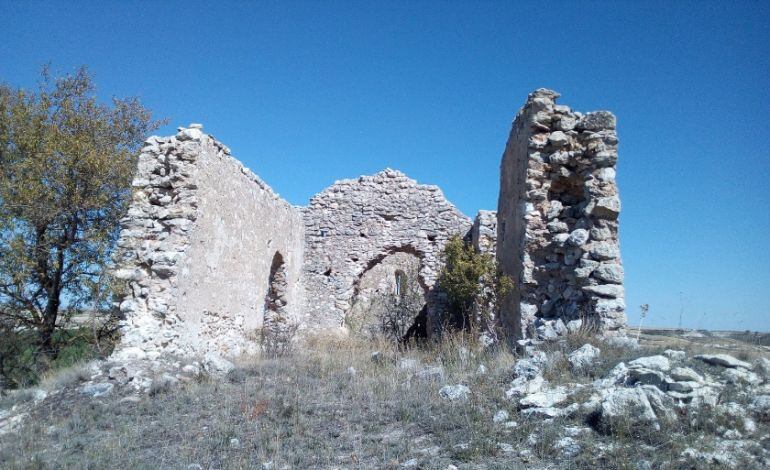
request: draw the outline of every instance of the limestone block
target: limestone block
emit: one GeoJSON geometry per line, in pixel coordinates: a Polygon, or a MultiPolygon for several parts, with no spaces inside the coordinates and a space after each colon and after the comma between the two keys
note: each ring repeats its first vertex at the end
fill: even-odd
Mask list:
{"type": "Polygon", "coordinates": [[[593,272],[593,276],[602,281],[615,284],[623,284],[624,272],[622,265],[615,263],[601,263],[593,272]]]}
{"type": "Polygon", "coordinates": [[[607,129],[615,129],[616,125],[616,119],[614,115],[607,111],[598,111],[596,112],[589,112],[579,121],[576,127],[579,129],[591,131],[599,131],[607,129]]]}
{"type": "Polygon", "coordinates": [[[620,212],[620,199],[616,196],[612,196],[610,197],[603,197],[589,203],[586,209],[587,213],[596,217],[605,219],[616,220],[620,212]]]}

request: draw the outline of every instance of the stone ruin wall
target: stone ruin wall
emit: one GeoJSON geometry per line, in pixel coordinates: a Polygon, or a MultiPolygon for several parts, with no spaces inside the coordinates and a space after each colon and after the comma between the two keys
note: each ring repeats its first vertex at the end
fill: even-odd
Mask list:
{"type": "Polygon", "coordinates": [[[502,302],[501,315],[504,328],[518,337],[527,336],[552,337],[578,327],[584,321],[590,322],[604,332],[616,332],[626,325],[622,266],[618,238],[618,220],[620,205],[615,179],[618,141],[615,130],[616,118],[607,111],[582,114],[554,102],[560,96],[551,90],[539,89],[531,94],[514,121],[501,164],[501,184],[498,205],[498,240],[497,255],[504,272],[513,278],[517,288],[502,302]]]}
{"type": "Polygon", "coordinates": [[[300,213],[237,160],[222,152],[208,151],[200,153],[198,179],[199,215],[193,232],[184,270],[177,292],[178,309],[186,314],[183,319],[189,326],[189,343],[194,351],[211,349],[229,356],[255,351],[255,332],[276,313],[267,309],[266,299],[270,286],[271,272],[276,271],[285,277],[281,279],[283,304],[276,309],[290,321],[298,316],[304,303],[301,276],[304,234],[300,213]]]}
{"type": "Polygon", "coordinates": [[[488,253],[493,256],[496,256],[497,242],[497,215],[496,211],[480,210],[475,218],[471,231],[471,243],[477,253],[488,253]]]}
{"type": "Polygon", "coordinates": [[[123,221],[116,259],[116,277],[126,282],[126,292],[120,304],[122,341],[115,354],[119,358],[202,355],[208,352],[229,356],[252,352],[258,347],[257,330],[282,318],[308,329],[347,329],[346,319],[358,300],[366,298],[370,289],[390,283],[396,270],[416,270],[427,304],[426,333],[433,334],[441,327],[442,297],[435,289],[444,245],[455,234],[471,242],[477,251],[496,254],[504,273],[513,277],[516,287],[500,307],[500,329],[510,337],[535,336],[552,337],[589,320],[606,332],[620,331],[625,325],[623,275],[618,243],[618,218],[620,207],[615,180],[617,145],[614,116],[607,112],[581,114],[555,103],[558,93],[542,89],[532,93],[514,122],[501,165],[501,185],[497,211],[480,211],[473,223],[446,200],[439,187],[419,184],[397,171],[387,170],[371,176],[339,181],[311,199],[309,207],[295,207],[278,197],[265,183],[231,156],[229,149],[193,124],[172,137],[148,139],[139,158],[133,202],[123,221]]]}
{"type": "MultiPolygon", "coordinates": [[[[450,235],[466,235],[472,222],[445,199],[438,187],[421,185],[394,170],[338,182],[312,199],[308,208],[295,207],[277,196],[265,183],[230,155],[229,149],[202,131],[200,125],[191,125],[172,137],[148,139],[140,155],[131,207],[123,221],[118,247],[116,277],[126,282],[127,292],[120,303],[122,339],[115,358],[155,358],[163,354],[187,356],[211,353],[227,357],[256,351],[259,330],[277,316],[306,329],[347,329],[345,320],[362,288],[362,278],[385,278],[396,270],[413,271],[416,266],[428,305],[433,307],[441,303],[433,290],[440,267],[439,255],[450,235]]],[[[435,308],[428,308],[434,319],[439,314],[435,308]]]]}
{"type": "Polygon", "coordinates": [[[439,328],[438,319],[441,298],[437,298],[434,288],[441,265],[440,255],[447,240],[453,235],[465,236],[472,222],[448,202],[438,187],[420,184],[398,171],[388,169],[374,175],[339,181],[311,199],[310,204],[304,211],[306,236],[305,261],[305,286],[308,298],[314,299],[305,312],[307,322],[317,319],[316,324],[325,328],[345,327],[345,316],[353,304],[361,277],[388,257],[396,253],[409,253],[419,258],[419,282],[424,289],[428,305],[428,330],[439,328]]]}
{"type": "Polygon", "coordinates": [[[300,212],[277,196],[267,185],[230,155],[229,149],[201,131],[199,126],[192,126],[173,137],[149,139],[139,158],[133,201],[126,218],[122,221],[117,276],[128,283],[128,292],[119,307],[125,318],[122,323],[122,342],[116,354],[126,356],[190,355],[211,352],[230,356],[254,351],[254,333],[264,320],[265,300],[272,263],[277,253],[285,265],[288,304],[283,308],[287,315],[296,317],[303,302],[300,280],[304,231],[300,212]]]}

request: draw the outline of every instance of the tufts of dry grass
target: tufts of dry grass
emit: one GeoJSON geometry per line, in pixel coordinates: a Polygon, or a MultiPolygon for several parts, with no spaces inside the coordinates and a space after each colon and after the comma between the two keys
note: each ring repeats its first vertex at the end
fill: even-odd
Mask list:
{"type": "MultiPolygon", "coordinates": [[[[450,464],[463,468],[636,468],[639,462],[649,462],[652,468],[677,468],[682,451],[689,446],[702,446],[719,439],[720,427],[735,425],[719,410],[704,410],[702,415],[663,424],[661,431],[641,431],[632,417],[606,434],[594,432],[581,415],[548,420],[526,417],[505,395],[517,357],[505,349],[483,349],[470,335],[446,334],[442,341],[406,349],[391,344],[325,335],[308,336],[289,356],[271,358],[243,357],[225,378],[199,377],[197,381],[162,387],[149,395],[133,396],[126,389],[98,399],[84,399],[74,388],[52,395],[35,409],[21,432],[0,438],[0,468],[101,468],[105,467],[176,468],[398,468],[406,464],[419,468],[445,468],[450,464]],[[439,396],[442,385],[464,384],[472,390],[466,400],[450,401],[439,396]],[[578,445],[567,453],[564,448],[566,429],[577,430],[573,441],[578,445]],[[493,423],[492,418],[498,411],[508,412],[507,422],[493,423]]],[[[562,345],[547,345],[550,360],[544,374],[551,384],[589,383],[622,361],[659,352],[659,348],[632,350],[616,347],[589,336],[574,336],[562,345]],[[601,360],[584,372],[572,373],[564,357],[587,341],[602,349],[601,360]]],[[[588,399],[589,387],[569,398],[577,404],[588,399]]],[[[83,378],[74,372],[66,382],[74,383],[83,378]]],[[[767,426],[760,423],[759,434],[768,432],[767,426]]]]}
{"type": "Polygon", "coordinates": [[[94,373],[92,369],[92,364],[88,362],[80,362],[66,368],[52,371],[43,376],[40,383],[41,388],[48,391],[61,390],[59,389],[70,387],[89,380],[94,373]]]}

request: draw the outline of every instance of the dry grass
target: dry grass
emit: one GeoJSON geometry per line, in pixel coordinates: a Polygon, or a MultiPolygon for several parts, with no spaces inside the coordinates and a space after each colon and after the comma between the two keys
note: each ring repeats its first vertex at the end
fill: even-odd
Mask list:
{"type": "MultiPolygon", "coordinates": [[[[224,379],[201,377],[198,381],[154,390],[151,395],[127,396],[127,390],[97,399],[85,399],[73,387],[49,397],[36,409],[19,434],[0,436],[0,468],[262,468],[340,468],[396,468],[408,463],[420,468],[445,468],[450,464],[463,468],[635,468],[639,461],[649,461],[653,468],[677,468],[677,459],[685,447],[718,439],[718,426],[707,427],[709,420],[729,424],[726,417],[705,414],[691,421],[669,424],[660,432],[640,433],[632,419],[609,435],[591,431],[581,417],[550,420],[524,417],[505,396],[516,357],[504,349],[484,350],[466,335],[448,335],[444,341],[402,351],[391,344],[314,335],[287,357],[264,359],[243,357],[224,379]],[[448,384],[464,384],[472,390],[467,402],[451,402],[438,396],[441,386],[448,384]],[[558,448],[566,427],[578,427],[586,431],[575,438],[581,448],[573,455],[566,455],[558,448]],[[493,415],[503,409],[517,425],[512,427],[492,422],[493,415]],[[420,378],[416,372],[440,365],[444,375],[420,378]],[[485,365],[486,373],[478,373],[479,365],[485,365]]],[[[657,351],[653,350],[632,351],[597,342],[593,337],[573,337],[563,346],[551,346],[547,379],[553,383],[588,383],[621,361],[657,351]],[[594,342],[602,351],[602,360],[591,370],[574,375],[560,356],[585,343],[594,342]]],[[[73,371],[72,384],[83,377],[73,371]]],[[[760,433],[767,433],[767,424],[760,423],[760,433]]]]}
{"type": "Polygon", "coordinates": [[[89,362],[81,362],[67,368],[52,371],[44,375],[41,380],[39,386],[46,391],[52,391],[73,386],[90,379],[94,372],[89,362]]]}

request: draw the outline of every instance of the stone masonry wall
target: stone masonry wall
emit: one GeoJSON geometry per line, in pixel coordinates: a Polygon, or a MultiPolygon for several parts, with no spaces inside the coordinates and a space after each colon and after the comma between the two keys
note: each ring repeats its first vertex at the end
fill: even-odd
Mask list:
{"type": "Polygon", "coordinates": [[[440,269],[440,252],[451,235],[467,235],[471,221],[448,202],[437,187],[421,185],[392,169],[353,180],[340,181],[313,198],[308,208],[294,207],[278,197],[265,183],[231,156],[228,148],[202,132],[200,125],[192,125],[171,138],[150,137],[139,158],[133,202],[123,221],[115,275],[127,282],[127,292],[119,306],[122,313],[122,341],[116,351],[115,358],[156,358],[163,354],[186,356],[213,353],[227,357],[256,351],[258,332],[277,313],[306,329],[345,328],[345,319],[362,288],[362,278],[366,273],[412,271],[418,263],[418,279],[426,297],[430,321],[437,325],[441,299],[433,289],[440,269]]]}
{"type": "Polygon", "coordinates": [[[497,216],[496,211],[480,210],[477,214],[471,230],[471,241],[475,250],[480,253],[488,253],[495,257],[496,252],[497,238],[497,216]]]}
{"type": "Polygon", "coordinates": [[[281,199],[256,176],[229,155],[229,149],[201,131],[200,126],[192,125],[171,138],[149,138],[139,158],[133,202],[123,224],[119,245],[117,276],[128,282],[128,292],[119,307],[125,318],[122,323],[122,341],[116,356],[154,358],[162,354],[190,355],[211,352],[233,355],[253,351],[255,331],[262,323],[272,260],[277,252],[286,260],[288,310],[294,316],[304,302],[299,280],[302,263],[303,227],[300,212],[281,199]]]}
{"type": "Polygon", "coordinates": [[[419,321],[431,335],[441,327],[444,300],[435,287],[442,262],[440,257],[447,240],[456,234],[472,242],[477,251],[496,254],[504,273],[512,277],[516,287],[503,301],[494,323],[510,336],[554,337],[589,321],[605,332],[616,332],[625,326],[623,275],[618,243],[618,218],[620,206],[615,179],[617,144],[614,115],[603,111],[583,115],[555,102],[559,94],[543,88],[532,93],[515,119],[501,164],[501,186],[497,213],[481,210],[473,223],[445,199],[439,187],[419,184],[398,171],[387,169],[377,174],[338,182],[312,198],[307,208],[293,207],[230,155],[230,150],[193,124],[172,137],[148,139],[139,158],[133,202],[121,225],[116,276],[126,282],[126,293],[120,304],[123,339],[115,354],[119,358],[155,358],[163,354],[190,356],[209,353],[231,356],[255,351],[259,328],[295,323],[306,329],[347,329],[346,319],[356,301],[367,297],[367,279],[392,282],[396,271],[417,271],[417,280],[425,295],[427,317],[419,321]]]}
{"type": "Polygon", "coordinates": [[[552,337],[578,327],[584,321],[590,321],[606,333],[622,329],[626,325],[622,268],[618,239],[618,220],[620,205],[615,179],[618,141],[615,130],[615,116],[605,111],[582,114],[555,103],[558,93],[540,88],[531,94],[514,121],[501,164],[501,184],[498,205],[498,257],[504,273],[512,276],[517,286],[500,307],[503,326],[516,337],[529,336],[552,337]]]}
{"type": "Polygon", "coordinates": [[[453,235],[465,236],[471,225],[471,221],[447,201],[438,187],[418,184],[400,172],[388,169],[374,175],[339,181],[311,199],[309,207],[304,210],[306,235],[304,282],[308,298],[313,299],[304,312],[306,323],[324,328],[345,327],[345,315],[351,307],[359,280],[364,273],[393,253],[404,252],[413,254],[420,258],[419,281],[425,290],[428,303],[428,330],[438,327],[438,298],[433,290],[440,268],[440,254],[447,240],[453,235]]]}

